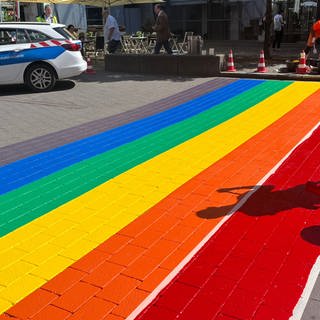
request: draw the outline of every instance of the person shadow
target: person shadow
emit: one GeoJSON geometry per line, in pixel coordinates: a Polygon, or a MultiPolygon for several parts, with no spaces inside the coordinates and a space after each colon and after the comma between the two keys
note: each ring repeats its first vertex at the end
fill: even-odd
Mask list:
{"type": "MultiPolygon", "coordinates": [[[[256,217],[267,215],[271,216],[283,212],[287,212],[296,208],[301,208],[313,211],[320,209],[320,195],[314,194],[306,190],[305,184],[302,184],[282,190],[276,189],[274,185],[251,186],[243,186],[228,188],[222,188],[217,190],[218,193],[228,193],[233,195],[236,197],[236,201],[229,205],[217,207],[209,207],[203,210],[198,211],[197,214],[200,218],[207,219],[213,219],[225,216],[235,211],[251,216],[256,217]]],[[[313,226],[309,226],[301,230],[300,235],[303,240],[314,245],[320,246],[320,225],[315,225],[313,226]]]]}
{"type": "Polygon", "coordinates": [[[320,246],[320,225],[313,225],[315,226],[311,226],[304,228],[300,233],[300,237],[301,235],[302,239],[314,245],[319,246],[320,246]]]}
{"type": "Polygon", "coordinates": [[[196,213],[200,218],[209,219],[215,219],[226,215],[232,211],[238,205],[242,204],[236,211],[252,216],[274,215],[275,214],[283,211],[287,211],[296,208],[304,208],[310,210],[316,210],[320,208],[320,196],[313,194],[305,190],[305,184],[301,184],[283,190],[279,189],[272,185],[252,186],[241,186],[229,188],[221,188],[216,191],[219,193],[228,193],[236,196],[236,201],[230,205],[215,207],[209,207],[196,213]],[[252,194],[254,191],[254,196],[247,197],[252,194]],[[245,198],[249,198],[245,202],[245,198]]]}

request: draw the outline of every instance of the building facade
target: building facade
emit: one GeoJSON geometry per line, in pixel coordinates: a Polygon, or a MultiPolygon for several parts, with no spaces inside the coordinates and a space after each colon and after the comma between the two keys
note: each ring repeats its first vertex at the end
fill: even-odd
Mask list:
{"type": "MultiPolygon", "coordinates": [[[[167,5],[167,10],[171,19],[171,27],[173,32],[178,33],[182,33],[186,31],[193,31],[212,40],[262,40],[263,32],[263,20],[266,8],[266,0],[170,0],[167,5]]],[[[284,18],[286,22],[284,32],[286,41],[293,41],[304,40],[310,29],[310,27],[317,17],[317,2],[308,0],[276,0],[272,2],[273,14],[276,14],[278,10],[282,10],[284,18]]]]}
{"type": "MultiPolygon", "coordinates": [[[[171,31],[176,34],[181,36],[187,31],[192,31],[196,34],[201,35],[206,39],[213,40],[263,40],[263,21],[267,0],[167,0],[164,5],[169,16],[171,31]]],[[[285,21],[284,40],[291,42],[305,40],[312,24],[317,18],[317,4],[320,8],[320,0],[277,0],[273,0],[272,6],[274,15],[279,9],[283,11],[285,21]]],[[[126,26],[127,33],[134,33],[141,30],[148,31],[154,22],[153,4],[121,6],[111,8],[111,14],[117,18],[119,24],[126,26]]],[[[61,16],[60,22],[67,24],[71,23],[83,29],[92,26],[102,26],[102,8],[88,7],[82,10],[75,11],[75,7],[69,10],[64,9],[65,5],[56,5],[55,9],[57,14],[61,16]],[[75,19],[80,16],[84,19],[80,21],[75,19]]],[[[20,3],[20,12],[21,20],[34,21],[35,17],[43,10],[43,5],[28,3],[20,3]]],[[[12,2],[2,2],[1,13],[2,20],[14,19],[15,9],[12,2]]]]}
{"type": "MultiPolygon", "coordinates": [[[[264,31],[263,19],[265,15],[266,5],[266,0],[167,0],[164,6],[169,17],[171,30],[173,33],[181,36],[187,31],[192,31],[196,34],[201,35],[205,38],[211,40],[258,40],[263,41],[264,31]]],[[[285,21],[284,37],[284,41],[294,42],[296,41],[305,40],[312,24],[317,19],[317,2],[308,0],[273,0],[272,5],[274,15],[278,10],[282,10],[285,21]]],[[[152,9],[153,5],[149,5],[127,6],[121,9],[112,8],[112,14],[116,16],[120,23],[126,25],[128,33],[132,33],[139,30],[145,26],[152,25],[154,18],[152,9]]]]}

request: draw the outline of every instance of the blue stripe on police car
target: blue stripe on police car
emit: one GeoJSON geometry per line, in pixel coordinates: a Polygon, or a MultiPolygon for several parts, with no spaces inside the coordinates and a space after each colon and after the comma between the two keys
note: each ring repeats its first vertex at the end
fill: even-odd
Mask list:
{"type": "Polygon", "coordinates": [[[24,49],[17,51],[13,51],[15,50],[10,51],[0,52],[0,66],[7,65],[24,63],[42,60],[47,60],[56,58],[66,50],[61,46],[52,46],[50,47],[46,47],[34,48],[24,49]]]}

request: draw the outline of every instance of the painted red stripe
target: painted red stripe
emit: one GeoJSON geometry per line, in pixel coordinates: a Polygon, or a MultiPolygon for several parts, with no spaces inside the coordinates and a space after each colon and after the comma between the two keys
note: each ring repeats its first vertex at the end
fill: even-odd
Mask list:
{"type": "Polygon", "coordinates": [[[39,42],[40,45],[46,47],[50,46],[49,45],[48,43],[44,42],[39,42]]]}
{"type": "Polygon", "coordinates": [[[62,42],[55,40],[51,40],[52,43],[58,46],[59,46],[63,43],[62,42]]]}
{"type": "MultiPolygon", "coordinates": [[[[74,298],[79,298],[78,283],[83,283],[81,273],[90,273],[85,282],[102,289],[108,281],[112,282],[111,295],[114,289],[127,273],[127,280],[130,285],[133,278],[142,279],[142,284],[125,297],[110,313],[104,299],[106,295],[98,298],[92,297],[87,304],[81,306],[73,315],[72,319],[80,317],[90,309],[90,320],[103,318],[101,314],[97,315],[98,311],[97,305],[102,303],[104,312],[103,319],[113,319],[113,314],[121,315],[124,319],[145,298],[144,291],[151,292],[189,251],[216,225],[218,219],[210,219],[213,214],[220,217],[226,214],[237,200],[236,195],[244,194],[249,188],[238,189],[234,194],[222,193],[220,188],[233,187],[237,184],[253,185],[283,157],[319,120],[314,115],[320,112],[320,90],[312,95],[288,114],[192,179],[160,202],[154,207],[64,271],[41,288],[22,300],[10,309],[0,319],[8,318],[17,319],[49,319],[55,309],[62,310],[54,304],[51,295],[47,295],[48,291],[58,295],[67,296],[73,304],[74,298]],[[137,258],[137,254],[131,255],[130,262],[125,272],[121,269],[116,277],[110,270],[110,264],[114,263],[113,257],[121,252],[124,258],[132,251],[133,247],[148,248],[145,257],[151,258],[145,263],[137,258]],[[182,228],[173,229],[178,218],[185,231],[185,226],[192,226],[194,231],[193,235],[181,233],[182,228]],[[159,265],[155,272],[145,278],[141,275],[153,264],[154,258],[159,265]],[[207,210],[206,204],[225,204],[217,211],[207,210]],[[157,245],[154,237],[158,238],[159,230],[162,238],[157,245]],[[199,217],[193,216],[197,210],[201,210],[199,217]],[[170,224],[170,232],[165,231],[170,224]],[[94,315],[92,309],[97,311],[94,315]],[[37,316],[33,317],[31,311],[37,316]],[[133,261],[135,265],[132,269],[133,261]]],[[[216,243],[215,254],[211,254],[209,262],[205,261],[204,265],[208,265],[207,270],[200,264],[200,268],[192,277],[203,284],[212,272],[212,266],[220,265],[222,255],[216,252],[229,251],[228,244],[231,252],[243,235],[243,228],[257,222],[248,215],[244,215],[240,220],[236,220],[237,229],[220,240],[222,244],[216,243]],[[200,276],[204,277],[201,282],[200,276]]],[[[283,259],[281,254],[270,252],[260,262],[261,266],[277,270],[278,259],[283,259]]],[[[176,314],[172,310],[154,307],[153,312],[163,312],[155,318],[149,313],[150,319],[176,319],[176,314]]],[[[214,285],[224,290],[233,285],[234,280],[218,276],[214,285]]],[[[263,240],[271,231],[267,228],[250,228],[250,237],[256,239],[255,233],[263,240]]],[[[200,308],[207,301],[199,297],[200,314],[211,309],[200,308]]],[[[265,315],[264,320],[273,318],[268,315],[269,306],[260,311],[265,315]]],[[[239,262],[235,271],[240,271],[241,264],[239,262]]],[[[223,303],[218,300],[209,303],[223,303]]],[[[269,226],[265,219],[263,224],[269,226]]],[[[311,161],[309,166],[315,163],[311,161]]],[[[291,218],[293,225],[295,221],[291,218]]]]}
{"type": "MultiPolygon", "coordinates": [[[[236,318],[245,320],[288,319],[302,292],[313,264],[320,253],[319,241],[315,241],[314,226],[319,225],[320,197],[304,190],[307,179],[320,180],[320,127],[307,139],[253,195],[220,229],[200,251],[197,255],[137,318],[141,320],[153,319],[151,320],[163,319],[163,314],[169,314],[168,319],[173,319],[179,314],[179,320],[236,318]]],[[[212,218],[222,209],[213,207],[206,210],[207,218],[209,209],[212,218]]],[[[224,192],[236,192],[238,185],[232,190],[224,190],[224,192]]]]}

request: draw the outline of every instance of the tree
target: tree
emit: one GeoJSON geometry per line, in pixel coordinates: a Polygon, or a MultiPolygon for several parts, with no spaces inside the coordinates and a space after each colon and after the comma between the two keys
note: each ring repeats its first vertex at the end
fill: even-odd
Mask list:
{"type": "Polygon", "coordinates": [[[271,40],[271,35],[272,15],[272,0],[267,0],[266,3],[265,25],[265,31],[264,48],[264,52],[266,60],[271,58],[270,50],[271,40]]]}

